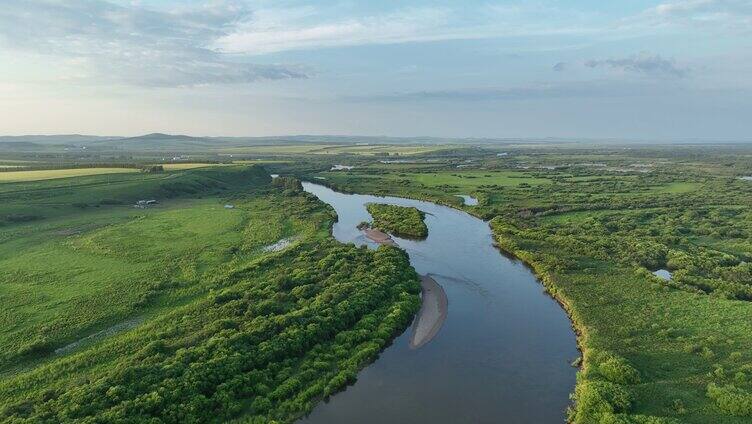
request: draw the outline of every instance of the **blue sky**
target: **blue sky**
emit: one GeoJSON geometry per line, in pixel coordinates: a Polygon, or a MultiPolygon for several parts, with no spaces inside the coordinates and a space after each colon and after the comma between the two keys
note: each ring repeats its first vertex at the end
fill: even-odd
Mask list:
{"type": "Polygon", "coordinates": [[[141,0],[5,0],[0,10],[0,130],[0,134],[79,133],[131,135],[155,131],[207,135],[340,134],[470,137],[535,137],[752,140],[752,0],[574,1],[380,1],[322,1],[316,2],[223,0],[205,1],[141,0]]]}

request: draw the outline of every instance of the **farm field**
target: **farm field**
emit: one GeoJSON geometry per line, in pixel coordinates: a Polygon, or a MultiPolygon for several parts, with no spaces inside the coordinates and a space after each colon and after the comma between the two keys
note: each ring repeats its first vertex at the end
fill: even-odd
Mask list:
{"type": "Polygon", "coordinates": [[[75,168],[73,169],[30,170],[13,171],[7,172],[0,172],[0,182],[10,182],[33,181],[95,175],[139,172],[139,169],[119,168],[75,168]]]}
{"type": "Polygon", "coordinates": [[[362,156],[387,155],[413,155],[431,152],[443,149],[448,147],[442,146],[405,146],[389,144],[390,145],[355,145],[351,144],[341,145],[307,144],[302,145],[286,144],[280,145],[263,145],[248,147],[222,148],[221,152],[227,154],[231,153],[238,154],[248,153],[249,154],[277,154],[281,155],[290,154],[334,155],[347,154],[362,156]]]}
{"type": "Polygon", "coordinates": [[[225,166],[230,164],[210,163],[167,163],[165,164],[160,164],[166,171],[191,169],[208,167],[217,166],[225,166]]]}

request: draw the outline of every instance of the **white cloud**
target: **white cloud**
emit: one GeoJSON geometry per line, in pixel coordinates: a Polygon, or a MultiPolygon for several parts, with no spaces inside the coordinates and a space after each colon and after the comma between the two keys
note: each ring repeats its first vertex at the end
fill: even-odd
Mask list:
{"type": "Polygon", "coordinates": [[[342,19],[327,23],[303,24],[295,13],[266,11],[265,19],[252,20],[240,26],[233,32],[219,38],[214,45],[223,52],[258,54],[288,50],[369,44],[384,44],[411,41],[423,41],[435,38],[447,38],[445,31],[450,19],[448,11],[437,9],[422,9],[399,12],[391,14],[342,19]],[[444,28],[444,31],[436,31],[437,27],[444,28]],[[275,19],[270,19],[269,15],[275,15],[275,19]],[[427,31],[431,27],[435,31],[427,31]]]}
{"type": "Polygon", "coordinates": [[[133,5],[123,6],[108,2],[91,0],[5,0],[0,8],[0,50],[11,51],[48,57],[52,60],[66,62],[66,68],[75,70],[62,78],[124,83],[147,86],[186,86],[221,83],[241,83],[264,79],[304,78],[308,73],[300,67],[292,66],[254,64],[226,56],[207,47],[212,41],[222,36],[241,19],[250,15],[250,11],[243,2],[229,0],[218,1],[195,7],[185,7],[170,11],[156,11],[133,5]]]}
{"type": "Polygon", "coordinates": [[[658,5],[645,11],[639,18],[646,20],[649,24],[665,26],[698,26],[725,31],[729,30],[748,32],[752,30],[752,1],[746,0],[673,0],[658,5]]]}
{"type": "Polygon", "coordinates": [[[489,6],[481,9],[466,10],[444,7],[406,8],[387,13],[359,16],[335,18],[327,15],[327,11],[308,8],[278,9],[267,9],[254,13],[249,20],[240,24],[232,31],[216,40],[214,47],[221,52],[252,54],[261,54],[292,50],[348,46],[471,39],[533,35],[579,34],[594,32],[593,28],[581,24],[584,16],[537,7],[520,6],[512,7],[489,6]],[[561,21],[553,26],[550,21],[531,19],[547,14],[561,21]]]}

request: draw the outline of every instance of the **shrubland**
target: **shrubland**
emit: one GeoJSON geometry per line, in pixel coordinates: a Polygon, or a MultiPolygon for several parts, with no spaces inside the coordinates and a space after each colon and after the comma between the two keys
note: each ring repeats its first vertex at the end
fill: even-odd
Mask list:
{"type": "Polygon", "coordinates": [[[2,226],[0,320],[3,324],[0,363],[0,422],[216,422],[234,419],[250,422],[290,422],[308,411],[320,400],[352,383],[360,370],[409,324],[418,308],[420,285],[404,251],[386,245],[375,251],[333,241],[328,231],[335,217],[332,210],[300,189],[299,181],[273,185],[265,170],[255,166],[229,166],[158,173],[124,174],[9,184],[0,184],[0,215],[29,217],[7,219],[2,226]],[[295,241],[281,252],[265,249],[284,237],[295,241]],[[144,209],[132,208],[134,200],[156,198],[158,205],[144,209]]]}

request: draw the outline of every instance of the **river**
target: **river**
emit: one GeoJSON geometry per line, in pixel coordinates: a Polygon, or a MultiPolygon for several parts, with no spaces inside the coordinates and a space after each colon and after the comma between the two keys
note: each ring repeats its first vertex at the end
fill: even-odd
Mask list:
{"type": "Polygon", "coordinates": [[[333,236],[341,242],[375,246],[356,227],[361,221],[372,221],[364,205],[373,202],[415,207],[425,212],[429,235],[422,241],[393,238],[409,255],[411,264],[422,275],[428,275],[442,286],[448,298],[448,313],[442,327],[431,341],[417,349],[410,347],[411,331],[406,329],[375,361],[360,372],[356,383],[317,406],[310,415],[298,421],[305,424],[354,423],[562,423],[575,383],[576,370],[570,364],[578,355],[575,336],[568,318],[560,305],[547,295],[531,271],[520,262],[503,256],[492,244],[492,234],[487,223],[462,211],[428,202],[401,198],[339,193],[319,184],[304,183],[304,189],[332,206],[337,212],[338,220],[333,229],[333,236]]]}

